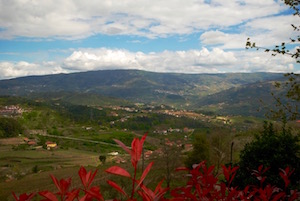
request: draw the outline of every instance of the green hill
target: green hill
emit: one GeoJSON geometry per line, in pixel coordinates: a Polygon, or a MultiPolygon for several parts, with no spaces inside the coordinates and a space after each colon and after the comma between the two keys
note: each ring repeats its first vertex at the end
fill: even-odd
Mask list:
{"type": "Polygon", "coordinates": [[[214,111],[222,115],[235,115],[252,116],[256,116],[263,117],[271,109],[275,107],[276,103],[274,98],[271,93],[274,93],[275,97],[281,97],[283,101],[287,101],[284,98],[284,91],[276,88],[273,81],[265,81],[267,82],[262,82],[243,85],[238,87],[231,88],[218,93],[201,98],[195,105],[194,107],[203,110],[210,111],[214,111]]]}
{"type": "Polygon", "coordinates": [[[188,105],[194,105],[195,101],[202,97],[220,92],[234,87],[238,87],[247,84],[271,80],[277,80],[284,76],[282,74],[262,73],[239,73],[217,74],[187,74],[165,73],[157,73],[134,70],[107,70],[103,71],[93,71],[77,73],[39,76],[31,76],[0,81],[0,95],[31,96],[44,96],[51,92],[53,94],[58,92],[76,93],[81,95],[72,97],[72,95],[64,96],[64,98],[77,102],[81,101],[85,102],[84,97],[92,97],[92,99],[102,99],[93,97],[91,94],[95,94],[136,102],[140,102],[158,104],[165,104],[177,107],[185,107],[188,105]]]}

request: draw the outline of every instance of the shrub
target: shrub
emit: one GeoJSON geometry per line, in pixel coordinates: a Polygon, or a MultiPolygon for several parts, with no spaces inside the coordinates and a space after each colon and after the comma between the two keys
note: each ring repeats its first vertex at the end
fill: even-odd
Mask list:
{"type": "Polygon", "coordinates": [[[101,161],[103,165],[104,164],[106,160],[106,156],[104,155],[100,155],[99,157],[100,163],[101,161]]]}
{"type": "MultiPolygon", "coordinates": [[[[257,136],[255,140],[245,146],[244,150],[241,151],[240,160],[238,166],[240,167],[235,179],[235,184],[241,188],[243,188],[248,185],[254,185],[258,182],[255,178],[251,177],[252,171],[262,164],[270,169],[266,172],[267,180],[266,182],[272,185],[283,188],[284,187],[284,183],[278,175],[278,171],[283,165],[292,167],[298,170],[300,169],[300,160],[299,156],[300,152],[299,138],[297,136],[293,136],[290,131],[283,128],[282,131],[279,132],[274,129],[272,124],[265,123],[264,130],[262,134],[257,136]]],[[[295,188],[300,187],[300,171],[295,171],[291,179],[291,183],[290,187],[295,188]]]]}

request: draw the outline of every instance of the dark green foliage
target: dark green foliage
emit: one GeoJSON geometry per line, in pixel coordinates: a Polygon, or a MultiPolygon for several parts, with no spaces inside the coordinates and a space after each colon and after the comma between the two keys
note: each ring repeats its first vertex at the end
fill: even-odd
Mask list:
{"type": "Polygon", "coordinates": [[[56,109],[62,113],[63,115],[64,116],[74,121],[79,122],[93,122],[103,121],[104,119],[107,120],[108,118],[105,111],[103,111],[93,108],[86,106],[79,105],[65,104],[61,104],[63,105],[56,108],[56,109]]]}
{"type": "Polygon", "coordinates": [[[266,183],[269,183],[280,187],[284,187],[284,183],[282,179],[278,176],[281,167],[282,170],[288,166],[296,170],[291,178],[291,185],[294,187],[299,187],[300,175],[300,160],[299,156],[300,152],[299,140],[298,136],[293,136],[289,130],[283,129],[280,131],[275,131],[272,124],[265,123],[264,130],[261,134],[256,136],[255,140],[245,146],[240,155],[240,161],[237,165],[241,167],[238,172],[234,181],[235,185],[236,185],[242,188],[250,184],[257,184],[257,179],[252,176],[252,170],[256,170],[260,165],[264,165],[264,167],[270,167],[265,176],[267,177],[266,183]]]}
{"type": "Polygon", "coordinates": [[[106,158],[106,156],[105,155],[101,155],[100,154],[99,159],[102,164],[105,164],[106,158]]]}
{"type": "Polygon", "coordinates": [[[186,167],[191,168],[192,168],[193,164],[197,164],[201,162],[202,161],[208,161],[210,157],[210,146],[208,141],[207,140],[206,135],[200,134],[198,134],[194,136],[193,143],[193,149],[192,151],[188,153],[188,157],[186,158],[185,163],[186,167]]]}
{"type": "Polygon", "coordinates": [[[38,166],[36,165],[34,165],[33,169],[32,167],[32,172],[35,173],[39,172],[38,171],[38,166]]]}
{"type": "Polygon", "coordinates": [[[0,117],[0,138],[5,138],[17,136],[19,134],[23,132],[23,129],[20,123],[16,120],[12,118],[10,118],[0,117]]]}
{"type": "Polygon", "coordinates": [[[26,150],[30,147],[29,146],[28,144],[21,144],[17,145],[13,145],[12,148],[12,149],[16,151],[19,150],[26,150]]]}

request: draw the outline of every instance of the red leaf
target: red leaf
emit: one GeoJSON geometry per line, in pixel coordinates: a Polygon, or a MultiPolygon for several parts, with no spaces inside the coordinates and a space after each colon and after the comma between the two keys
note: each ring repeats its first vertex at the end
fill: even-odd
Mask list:
{"type": "Polygon", "coordinates": [[[138,184],[135,189],[136,192],[137,189],[144,180],[147,175],[149,172],[154,162],[151,162],[146,168],[143,173],[138,184]]]}
{"type": "Polygon", "coordinates": [[[130,174],[124,169],[120,167],[116,166],[113,166],[105,170],[107,173],[114,174],[122,176],[131,178],[130,174]]]}
{"type": "Polygon", "coordinates": [[[85,195],[81,198],[80,199],[79,201],[85,201],[87,197],[87,194],[85,195]]]}
{"type": "Polygon", "coordinates": [[[279,193],[273,197],[272,201],[276,201],[281,199],[281,198],[285,196],[285,192],[281,192],[279,193]]]}
{"type": "Polygon", "coordinates": [[[58,194],[63,195],[63,196],[67,193],[68,189],[70,186],[71,182],[71,178],[69,178],[65,180],[66,179],[61,179],[60,181],[56,180],[58,179],[52,175],[50,175],[53,181],[59,192],[58,194]]]}
{"type": "Polygon", "coordinates": [[[110,180],[107,180],[107,183],[118,191],[124,195],[128,198],[129,198],[129,197],[119,185],[114,182],[110,180]]]}
{"type": "Polygon", "coordinates": [[[72,201],[79,196],[79,194],[80,190],[78,189],[74,189],[72,192],[68,193],[66,201],[72,201]]]}
{"type": "Polygon", "coordinates": [[[141,196],[143,201],[151,201],[155,199],[151,199],[145,192],[141,191],[137,191],[140,196],[141,196]]]}
{"type": "Polygon", "coordinates": [[[14,192],[12,192],[13,196],[16,201],[29,201],[34,197],[36,193],[31,193],[27,195],[26,193],[21,194],[19,197],[19,199],[14,192]]]}
{"type": "Polygon", "coordinates": [[[120,141],[116,139],[113,140],[120,146],[129,154],[131,154],[131,152],[127,146],[120,141]]]}
{"type": "Polygon", "coordinates": [[[46,198],[50,201],[58,201],[57,197],[51,192],[47,191],[41,191],[43,192],[39,192],[39,196],[40,195],[46,198]]]}
{"type": "Polygon", "coordinates": [[[98,170],[96,169],[95,171],[89,179],[88,187],[89,187],[94,179],[94,177],[95,177],[98,170]]]}
{"type": "Polygon", "coordinates": [[[86,186],[86,176],[87,172],[85,168],[82,166],[81,166],[79,171],[78,174],[80,178],[83,185],[86,186]]]}
{"type": "Polygon", "coordinates": [[[141,143],[143,146],[145,139],[146,141],[146,138],[148,134],[149,133],[145,133],[141,139],[141,143]]]}
{"type": "Polygon", "coordinates": [[[229,171],[230,167],[227,168],[227,167],[223,165],[222,167],[224,176],[225,176],[226,181],[229,181],[229,173],[230,175],[229,171]]]}
{"type": "Polygon", "coordinates": [[[56,177],[52,175],[49,176],[52,178],[52,179],[55,185],[60,192],[61,192],[60,186],[58,181],[56,177]]]}
{"type": "Polygon", "coordinates": [[[261,165],[258,167],[258,171],[261,172],[262,171],[263,165],[261,165]]]}
{"type": "Polygon", "coordinates": [[[16,201],[19,201],[19,199],[14,192],[12,192],[13,196],[16,201]]]}
{"type": "Polygon", "coordinates": [[[179,167],[178,169],[177,167],[175,171],[189,171],[189,169],[185,167],[179,167]]]}
{"type": "Polygon", "coordinates": [[[147,196],[153,200],[154,200],[155,196],[155,194],[152,190],[148,188],[144,185],[141,185],[142,190],[144,191],[147,196]]]}
{"type": "Polygon", "coordinates": [[[154,193],[156,193],[160,191],[161,190],[161,186],[164,181],[164,179],[160,181],[156,187],[154,193]]]}
{"type": "Polygon", "coordinates": [[[140,141],[138,138],[134,138],[131,145],[131,160],[132,164],[136,169],[137,163],[140,159],[142,152],[144,142],[147,136],[147,133],[145,133],[143,137],[142,137],[140,141]]]}
{"type": "Polygon", "coordinates": [[[88,174],[85,168],[81,166],[81,167],[78,173],[80,177],[81,181],[85,188],[86,189],[88,189],[90,186],[97,172],[97,170],[94,170],[96,171],[92,174],[94,175],[91,175],[91,171],[88,172],[88,174]]]}
{"type": "Polygon", "coordinates": [[[71,178],[66,179],[68,180],[62,179],[60,181],[60,186],[61,192],[59,192],[63,195],[65,195],[67,192],[70,186],[71,182],[71,178]]]}
{"type": "Polygon", "coordinates": [[[96,198],[98,201],[103,200],[103,197],[101,193],[100,192],[100,188],[96,186],[93,187],[88,191],[85,192],[87,193],[94,198],[96,198]]]}
{"type": "Polygon", "coordinates": [[[291,190],[291,195],[289,199],[289,201],[293,201],[298,199],[297,198],[299,197],[300,194],[296,191],[298,190],[291,190]]]}
{"type": "Polygon", "coordinates": [[[138,138],[134,138],[131,144],[131,160],[133,167],[135,167],[136,169],[137,163],[138,161],[142,152],[142,148],[140,146],[140,140],[138,138]]]}

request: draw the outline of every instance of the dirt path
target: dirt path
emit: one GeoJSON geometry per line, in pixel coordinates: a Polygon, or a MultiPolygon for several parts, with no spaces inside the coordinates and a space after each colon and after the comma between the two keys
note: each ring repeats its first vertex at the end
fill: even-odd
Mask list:
{"type": "Polygon", "coordinates": [[[107,145],[112,146],[119,147],[119,145],[105,142],[98,141],[85,139],[71,137],[63,136],[59,136],[47,134],[36,134],[38,135],[50,137],[64,139],[78,141],[88,142],[93,143],[107,145]]]}

